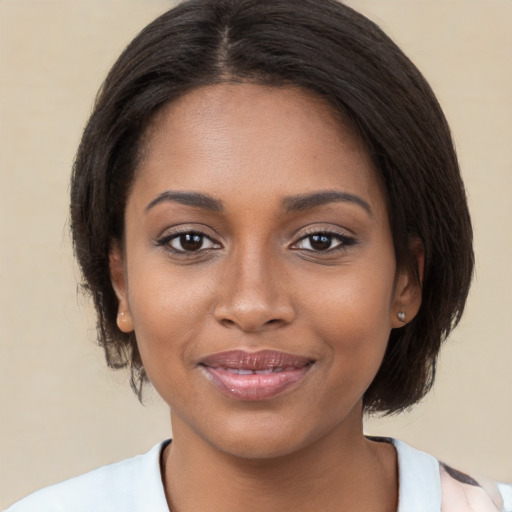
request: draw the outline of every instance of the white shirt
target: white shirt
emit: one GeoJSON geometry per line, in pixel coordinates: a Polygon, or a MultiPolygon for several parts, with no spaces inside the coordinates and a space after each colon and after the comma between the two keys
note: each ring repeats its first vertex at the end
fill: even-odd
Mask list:
{"type": "MultiPolygon", "coordinates": [[[[158,444],[145,454],[136,456],[92,471],[37,491],[11,506],[6,512],[169,512],[161,477],[160,466],[160,453],[169,441],[158,444]]],[[[388,439],[397,449],[399,472],[399,503],[398,512],[441,512],[441,505],[443,512],[512,512],[512,485],[495,484],[491,490],[461,482],[459,477],[465,476],[444,466],[436,459],[430,455],[417,450],[398,440],[388,439]]]]}

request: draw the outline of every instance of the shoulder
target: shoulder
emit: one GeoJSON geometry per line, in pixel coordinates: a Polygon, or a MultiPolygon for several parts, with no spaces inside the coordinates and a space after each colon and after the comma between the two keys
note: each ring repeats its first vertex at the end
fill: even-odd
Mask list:
{"type": "Polygon", "coordinates": [[[512,511],[512,485],[502,484],[481,478],[476,479],[440,462],[440,475],[444,510],[448,512],[460,510],[462,505],[467,512],[508,512],[512,511]]]}
{"type": "Polygon", "coordinates": [[[147,510],[168,512],[165,494],[161,480],[159,459],[161,450],[166,442],[157,445],[145,454],[136,456],[117,463],[111,464],[51,486],[39,490],[11,506],[6,512],[77,512],[104,511],[113,512],[117,511],[130,512],[147,510]]]}
{"type": "Polygon", "coordinates": [[[395,440],[391,440],[397,450],[398,458],[400,487],[399,496],[399,512],[413,511],[421,512],[425,511],[462,512],[512,512],[512,485],[497,483],[479,478],[475,478],[452,468],[440,462],[434,457],[424,452],[415,449],[402,442],[395,440]]]}

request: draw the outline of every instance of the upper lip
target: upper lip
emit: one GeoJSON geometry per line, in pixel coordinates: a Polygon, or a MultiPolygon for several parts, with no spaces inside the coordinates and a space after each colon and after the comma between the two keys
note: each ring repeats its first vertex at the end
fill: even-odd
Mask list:
{"type": "Polygon", "coordinates": [[[241,350],[232,350],[209,355],[201,360],[201,364],[208,367],[217,368],[224,368],[254,370],[264,370],[276,368],[302,368],[314,362],[314,360],[309,358],[293,354],[271,350],[263,350],[256,352],[252,352],[241,350]]]}

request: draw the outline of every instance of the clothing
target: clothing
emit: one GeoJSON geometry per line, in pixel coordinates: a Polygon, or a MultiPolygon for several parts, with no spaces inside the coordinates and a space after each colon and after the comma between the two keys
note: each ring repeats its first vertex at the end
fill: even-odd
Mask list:
{"type": "MultiPolygon", "coordinates": [[[[169,512],[160,472],[160,453],[170,441],[166,441],[157,445],[145,454],[112,464],[38,491],[11,506],[6,512],[169,512]]],[[[440,512],[442,502],[442,512],[512,512],[512,485],[496,484],[484,488],[471,478],[442,464],[430,455],[415,449],[400,441],[386,438],[382,440],[393,444],[397,450],[399,469],[399,503],[398,512],[440,512]]]]}

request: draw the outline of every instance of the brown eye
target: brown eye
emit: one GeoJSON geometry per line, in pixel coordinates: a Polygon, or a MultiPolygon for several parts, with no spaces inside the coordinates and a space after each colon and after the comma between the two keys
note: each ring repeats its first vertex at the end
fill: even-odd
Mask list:
{"type": "Polygon", "coordinates": [[[217,243],[216,245],[209,237],[201,233],[193,232],[187,232],[170,237],[165,240],[165,243],[176,252],[196,252],[219,247],[217,243]]]}
{"type": "Polygon", "coordinates": [[[338,249],[342,249],[355,243],[354,239],[345,235],[335,233],[323,232],[319,232],[304,237],[297,242],[292,248],[316,252],[325,252],[338,249]]]}
{"type": "Polygon", "coordinates": [[[179,243],[182,249],[188,251],[196,251],[202,248],[203,240],[203,236],[196,234],[185,234],[178,237],[179,243]]]}
{"type": "Polygon", "coordinates": [[[310,236],[310,245],[313,250],[322,251],[327,250],[331,248],[332,240],[332,236],[324,234],[314,235],[310,236]]]}

